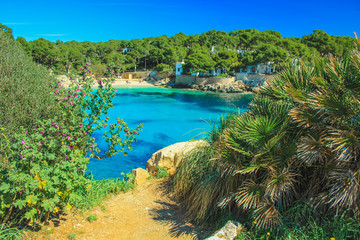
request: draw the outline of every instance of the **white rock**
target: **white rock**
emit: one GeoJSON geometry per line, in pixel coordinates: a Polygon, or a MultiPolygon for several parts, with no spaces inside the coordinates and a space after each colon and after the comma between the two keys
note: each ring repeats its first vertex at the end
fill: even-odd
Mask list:
{"type": "Polygon", "coordinates": [[[237,236],[242,229],[242,226],[239,222],[235,221],[231,221],[229,220],[225,225],[225,226],[216,232],[211,236],[205,239],[208,240],[232,240],[237,237],[237,236]]]}
{"type": "Polygon", "coordinates": [[[141,168],[137,168],[132,170],[132,174],[134,175],[135,179],[134,178],[135,184],[140,185],[146,181],[149,176],[149,174],[146,170],[141,168]]]}
{"type": "Polygon", "coordinates": [[[200,141],[195,141],[183,142],[177,143],[164,148],[154,153],[151,158],[147,161],[146,168],[148,172],[152,175],[156,175],[159,167],[167,169],[169,175],[175,175],[176,169],[179,165],[185,154],[192,150],[197,146],[204,145],[208,143],[206,141],[198,140],[200,141]]]}

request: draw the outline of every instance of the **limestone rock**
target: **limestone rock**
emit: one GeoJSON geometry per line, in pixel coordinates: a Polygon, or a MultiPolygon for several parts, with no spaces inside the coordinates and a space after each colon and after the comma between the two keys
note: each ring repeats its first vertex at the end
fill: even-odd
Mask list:
{"type": "Polygon", "coordinates": [[[235,221],[228,221],[223,228],[216,232],[211,236],[205,239],[208,240],[232,240],[237,237],[238,233],[242,230],[242,226],[239,222],[235,221]]]}
{"type": "Polygon", "coordinates": [[[146,181],[149,176],[149,174],[146,170],[141,168],[137,168],[132,170],[132,174],[134,175],[135,179],[135,184],[140,185],[144,182],[146,181]]]}
{"type": "Polygon", "coordinates": [[[159,167],[167,169],[170,176],[175,174],[176,170],[180,163],[184,155],[196,147],[203,144],[207,144],[206,141],[198,140],[200,141],[195,141],[183,142],[177,143],[164,148],[154,153],[151,158],[147,161],[146,168],[148,172],[152,175],[156,175],[159,167]]]}

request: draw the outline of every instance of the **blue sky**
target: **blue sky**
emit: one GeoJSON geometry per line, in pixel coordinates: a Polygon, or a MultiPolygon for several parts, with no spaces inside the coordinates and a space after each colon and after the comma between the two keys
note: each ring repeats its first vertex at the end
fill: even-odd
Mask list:
{"type": "Polygon", "coordinates": [[[170,36],[182,32],[188,35],[193,34],[199,34],[211,30],[222,30],[227,31],[251,28],[261,30],[276,30],[286,37],[300,37],[306,34],[310,34],[314,29],[321,29],[332,35],[339,36],[353,36],[354,31],[360,33],[360,0],[327,1],[319,0],[294,1],[290,0],[266,1],[261,0],[255,1],[224,0],[220,1],[189,0],[173,1],[157,0],[153,1],[139,0],[127,1],[129,0],[79,1],[74,0],[46,1],[0,0],[0,22],[12,28],[15,37],[21,36],[31,41],[42,37],[51,41],[61,40],[66,41],[90,41],[94,42],[107,41],[112,39],[121,40],[127,40],[165,35],[170,36]]]}

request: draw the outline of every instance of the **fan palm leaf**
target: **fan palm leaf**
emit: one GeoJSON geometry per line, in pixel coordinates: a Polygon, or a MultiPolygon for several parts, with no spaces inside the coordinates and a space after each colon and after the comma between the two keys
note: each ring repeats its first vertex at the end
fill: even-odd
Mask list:
{"type": "Polygon", "coordinates": [[[255,219],[254,224],[256,223],[256,226],[260,228],[273,228],[281,224],[282,223],[281,219],[281,215],[280,213],[274,204],[269,201],[265,201],[267,202],[262,202],[261,204],[254,212],[255,219]]]}
{"type": "Polygon", "coordinates": [[[237,205],[246,210],[247,209],[253,209],[258,207],[263,199],[263,198],[265,191],[265,186],[261,184],[256,183],[254,180],[249,179],[244,182],[242,187],[238,190],[234,197],[234,199],[237,205]]]}

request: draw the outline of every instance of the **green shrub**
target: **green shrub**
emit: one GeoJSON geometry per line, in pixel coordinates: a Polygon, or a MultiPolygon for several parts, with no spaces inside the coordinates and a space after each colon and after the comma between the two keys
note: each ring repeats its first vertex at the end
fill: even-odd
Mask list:
{"type": "MultiPolygon", "coordinates": [[[[19,224],[40,223],[56,215],[63,210],[69,210],[75,202],[84,200],[79,193],[86,192],[93,182],[85,176],[86,167],[90,157],[95,157],[99,159],[112,156],[131,148],[131,143],[135,141],[141,126],[136,129],[130,129],[124,121],[119,118],[116,124],[110,124],[109,131],[104,133],[109,148],[101,153],[91,134],[108,125],[109,118],[101,119],[102,115],[107,113],[108,109],[112,107],[112,99],[115,95],[115,90],[111,86],[111,77],[98,81],[99,86],[94,92],[91,86],[95,80],[89,77],[91,62],[80,69],[80,76],[69,78],[73,82],[69,88],[62,87],[60,82],[54,82],[48,81],[45,85],[40,78],[49,79],[49,74],[34,66],[22,51],[9,39],[1,36],[1,51],[7,50],[4,61],[0,61],[1,77],[6,80],[5,86],[12,86],[1,88],[5,94],[18,100],[18,105],[26,105],[26,111],[17,122],[3,122],[6,130],[16,129],[10,136],[6,143],[11,149],[7,167],[2,167],[0,174],[0,223],[19,224]],[[33,91],[32,101],[38,101],[35,105],[27,104],[22,95],[28,96],[25,91],[33,91]],[[21,86],[27,84],[24,80],[30,81],[28,85],[38,83],[37,87],[26,89],[21,86]],[[17,62],[8,54],[15,49],[14,55],[19,57],[17,62]],[[35,111],[41,111],[36,113],[33,120],[31,114],[35,111]],[[45,101],[41,101],[44,96],[50,96],[45,101]],[[35,95],[39,95],[39,99],[35,100],[35,95]],[[24,65],[20,56],[24,57],[24,65]],[[48,111],[44,111],[48,108],[53,108],[48,111]],[[23,75],[27,77],[19,79],[23,75]],[[21,91],[17,92],[17,86],[21,91]],[[37,72],[43,74],[39,76],[37,72]]],[[[5,112],[3,119],[11,119],[15,110],[5,112]]],[[[15,100],[2,98],[6,107],[11,104],[7,102],[15,100]]],[[[110,65],[107,69],[109,76],[114,74],[110,65]]],[[[129,184],[122,184],[123,189],[129,188],[129,184]]],[[[3,146],[3,137],[0,144],[3,146]]],[[[117,189],[119,184],[115,184],[117,189]]],[[[4,58],[2,53],[0,57],[4,58]]]]}
{"type": "Polygon", "coordinates": [[[156,178],[159,178],[157,179],[162,178],[169,177],[169,174],[166,168],[163,168],[159,167],[156,175],[156,178]]]}
{"type": "Polygon", "coordinates": [[[26,127],[30,133],[34,132],[37,121],[44,119],[48,119],[61,116],[59,105],[53,92],[49,90],[49,85],[54,83],[55,79],[49,74],[49,71],[33,62],[16,42],[4,34],[0,30],[0,77],[1,81],[0,90],[0,124],[5,128],[7,136],[11,138],[14,133],[19,133],[21,126],[26,127]]]}
{"type": "Polygon", "coordinates": [[[106,67],[108,67],[104,64],[98,63],[100,64],[95,64],[93,67],[93,72],[96,77],[100,78],[104,77],[105,71],[106,73],[106,67]]]}
{"type": "MultiPolygon", "coordinates": [[[[248,112],[233,116],[225,127],[221,126],[218,131],[212,131],[210,146],[205,148],[199,148],[183,159],[175,177],[175,192],[183,198],[192,219],[198,222],[216,221],[219,208],[238,216],[246,216],[254,223],[250,228],[263,229],[279,229],[287,220],[287,210],[292,209],[299,200],[307,201],[325,214],[328,219],[341,217],[344,221],[358,218],[360,214],[359,198],[360,186],[359,164],[360,140],[360,51],[356,50],[346,59],[338,60],[332,58],[325,61],[315,61],[313,66],[302,65],[286,68],[271,80],[266,83],[254,97],[248,112]]],[[[315,217],[312,222],[316,226],[321,225],[321,219],[315,217]]],[[[324,234],[318,236],[311,232],[316,239],[330,235],[324,234]]],[[[313,227],[310,231],[322,231],[322,228],[313,227]]],[[[300,224],[301,228],[306,227],[305,223],[300,224]]],[[[343,237],[343,232],[336,235],[343,237]]],[[[311,220],[313,215],[306,218],[311,220]]]]}

